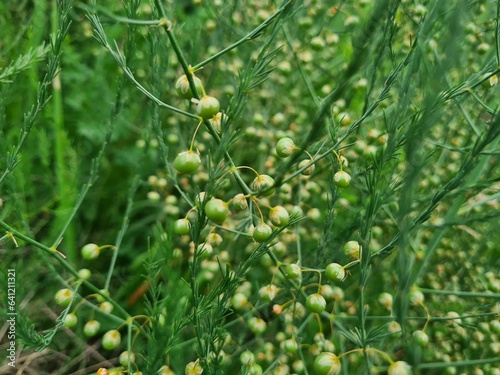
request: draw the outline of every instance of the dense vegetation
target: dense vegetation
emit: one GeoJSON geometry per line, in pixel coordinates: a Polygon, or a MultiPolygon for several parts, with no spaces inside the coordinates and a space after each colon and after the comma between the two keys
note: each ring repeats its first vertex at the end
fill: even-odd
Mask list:
{"type": "Polygon", "coordinates": [[[15,308],[15,361],[9,358],[9,323],[1,329],[0,374],[358,374],[500,374],[500,262],[498,221],[500,216],[498,77],[500,70],[500,1],[485,0],[414,1],[406,0],[315,1],[135,0],[112,1],[28,0],[0,2],[0,199],[1,314],[7,323],[15,308]],[[9,283],[15,273],[15,294],[9,283]]]}

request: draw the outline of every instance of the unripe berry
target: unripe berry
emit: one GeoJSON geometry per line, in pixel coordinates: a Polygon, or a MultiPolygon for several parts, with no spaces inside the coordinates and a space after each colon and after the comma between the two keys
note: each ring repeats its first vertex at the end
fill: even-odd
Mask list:
{"type": "Polygon", "coordinates": [[[348,241],[344,246],[343,250],[345,255],[350,258],[354,259],[358,259],[360,258],[360,254],[361,248],[358,242],[356,241],[348,241]]]}
{"type": "Polygon", "coordinates": [[[333,281],[343,281],[347,275],[343,266],[337,263],[331,263],[326,267],[325,272],[325,274],[328,280],[333,281]]]}
{"type": "Polygon", "coordinates": [[[201,98],[197,104],[197,111],[200,116],[204,119],[210,119],[218,113],[220,109],[220,103],[216,98],[211,96],[206,95],[201,98]]]}
{"type": "Polygon", "coordinates": [[[268,225],[264,223],[259,223],[254,229],[253,234],[252,236],[255,241],[259,243],[265,242],[271,235],[273,231],[271,227],[268,225]]]}
{"type": "Polygon", "coordinates": [[[254,355],[251,351],[247,350],[240,354],[240,361],[242,365],[250,365],[254,364],[255,360],[255,356],[254,355]]]}
{"type": "Polygon", "coordinates": [[[68,328],[72,328],[76,325],[78,320],[77,316],[73,313],[68,313],[65,318],[64,322],[64,326],[68,328]]]}
{"type": "Polygon", "coordinates": [[[213,198],[206,203],[205,208],[205,213],[208,219],[219,225],[223,223],[228,216],[229,210],[227,204],[223,201],[219,199],[213,198]]]}
{"type": "Polygon", "coordinates": [[[247,208],[248,208],[248,203],[246,199],[244,194],[240,193],[235,196],[232,201],[234,207],[239,210],[243,210],[247,208]]]}
{"type": "Polygon", "coordinates": [[[424,296],[423,294],[420,290],[416,288],[412,288],[409,293],[408,295],[409,297],[410,303],[415,306],[416,305],[421,305],[424,301],[424,296]]]}
{"type": "Polygon", "coordinates": [[[378,298],[378,302],[387,309],[391,311],[393,303],[393,299],[392,295],[386,292],[382,293],[381,293],[378,298]]]}
{"type": "Polygon", "coordinates": [[[113,350],[117,348],[120,344],[121,340],[121,335],[119,331],[115,330],[111,330],[107,332],[103,335],[102,342],[102,346],[107,350],[113,350]]]}
{"type": "Polygon", "coordinates": [[[173,163],[174,167],[179,173],[184,174],[189,174],[193,173],[198,170],[201,164],[201,159],[198,153],[191,150],[187,150],[179,153],[176,157],[173,163]]]}
{"type": "Polygon", "coordinates": [[[285,158],[289,156],[293,153],[295,149],[295,145],[293,140],[291,138],[285,137],[280,139],[279,140],[276,145],[276,151],[278,156],[282,158],[285,158]]]}
{"type": "Polygon", "coordinates": [[[83,331],[86,337],[92,337],[96,335],[99,331],[100,327],[100,323],[96,320],[89,320],[84,326],[83,331]]]}
{"type": "MultiPolygon", "coordinates": [[[[311,175],[314,172],[315,168],[315,164],[311,164],[311,165],[302,171],[301,174],[307,176],[311,175]]],[[[304,160],[303,160],[299,163],[298,168],[301,169],[305,167],[307,165],[313,161],[310,159],[306,159],[304,160]]]]}
{"type": "Polygon", "coordinates": [[[412,336],[415,341],[416,342],[421,346],[423,347],[427,345],[429,341],[429,337],[428,336],[425,332],[421,330],[418,330],[413,332],[412,336]]]}
{"type": "Polygon", "coordinates": [[[174,224],[174,232],[179,235],[185,235],[189,234],[191,225],[188,219],[184,218],[180,219],[178,219],[174,224]]]}
{"type": "Polygon", "coordinates": [[[275,183],[274,179],[270,176],[265,174],[261,174],[254,179],[252,183],[252,189],[257,192],[266,191],[261,195],[268,196],[269,196],[273,194],[275,190],[274,188],[270,189],[275,183]]]}
{"type": "Polygon", "coordinates": [[[232,306],[237,310],[241,310],[245,308],[248,304],[248,300],[245,294],[241,293],[235,293],[232,298],[232,306]]]}
{"type": "Polygon", "coordinates": [[[343,171],[339,171],[335,173],[334,178],[334,182],[337,187],[341,188],[345,188],[349,186],[350,185],[351,177],[347,172],[343,171]]]}
{"type": "Polygon", "coordinates": [[[399,361],[392,363],[389,367],[388,371],[388,375],[410,375],[411,373],[411,368],[406,362],[402,361],[399,361]]]}
{"type": "Polygon", "coordinates": [[[263,319],[255,317],[253,317],[248,320],[248,326],[252,332],[256,335],[261,335],[265,332],[267,328],[267,324],[266,323],[263,319]]]}
{"type": "Polygon", "coordinates": [[[288,278],[293,280],[298,279],[301,275],[301,269],[299,265],[297,264],[288,264],[285,269],[286,275],[288,278]]]}
{"type": "Polygon", "coordinates": [[[91,271],[89,269],[83,268],[84,269],[80,269],[78,272],[79,277],[83,280],[87,280],[90,279],[91,275],[91,271]]]}
{"type": "Polygon", "coordinates": [[[132,352],[125,351],[121,353],[119,357],[119,362],[122,366],[126,367],[130,364],[128,363],[134,363],[135,361],[135,354],[132,352]]]}
{"type": "Polygon", "coordinates": [[[54,298],[57,305],[64,307],[70,306],[69,305],[73,297],[73,292],[70,290],[66,288],[57,291],[54,298]]]}
{"type": "Polygon", "coordinates": [[[100,252],[100,249],[98,245],[91,243],[84,245],[81,250],[82,258],[90,260],[95,259],[99,256],[100,252]]]}
{"type": "Polygon", "coordinates": [[[314,363],[314,367],[316,374],[321,375],[335,375],[339,374],[341,370],[341,366],[339,358],[335,354],[328,352],[322,352],[315,358],[314,363]]]}
{"type": "Polygon", "coordinates": [[[280,227],[287,225],[289,221],[289,214],[287,210],[284,207],[280,206],[276,206],[272,208],[271,209],[269,213],[269,218],[273,225],[280,227]]]}
{"type": "Polygon", "coordinates": [[[324,311],[326,307],[326,301],[324,297],[320,294],[319,293],[315,293],[310,295],[306,298],[306,308],[310,311],[314,313],[320,313],[324,311]]]}
{"type": "MultiPolygon", "coordinates": [[[[181,75],[176,82],[175,87],[177,94],[181,97],[186,99],[190,99],[194,97],[190,88],[190,87],[188,79],[186,75],[181,75]]],[[[193,80],[198,93],[199,94],[203,94],[204,91],[202,83],[200,79],[193,75],[193,80]]]]}

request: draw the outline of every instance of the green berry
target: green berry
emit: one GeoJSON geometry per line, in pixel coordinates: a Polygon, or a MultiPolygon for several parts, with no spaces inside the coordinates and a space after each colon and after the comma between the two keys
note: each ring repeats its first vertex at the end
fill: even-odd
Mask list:
{"type": "Polygon", "coordinates": [[[260,223],[254,228],[253,235],[252,235],[254,240],[259,243],[265,242],[271,235],[273,231],[271,227],[265,223],[260,223]]]}
{"type": "Polygon", "coordinates": [[[331,263],[326,267],[325,272],[325,274],[328,280],[333,281],[343,281],[347,275],[343,266],[337,263],[331,263]]]}
{"type": "Polygon", "coordinates": [[[345,255],[350,258],[354,259],[358,259],[360,258],[360,254],[361,248],[358,242],[356,241],[348,241],[344,246],[343,250],[345,255]]]}
{"type": "Polygon", "coordinates": [[[64,307],[70,306],[69,305],[73,297],[73,292],[70,290],[66,288],[57,291],[54,298],[57,305],[64,307]]]}
{"type": "Polygon", "coordinates": [[[248,326],[252,332],[256,335],[260,335],[264,334],[267,328],[267,324],[266,323],[263,319],[255,317],[253,317],[248,320],[248,326]]]}
{"type": "Polygon", "coordinates": [[[388,373],[388,375],[410,375],[411,373],[411,367],[406,362],[402,361],[398,361],[393,363],[389,366],[388,373]]]}
{"type": "Polygon", "coordinates": [[[274,179],[270,176],[265,174],[261,174],[254,179],[252,183],[252,189],[257,192],[263,192],[262,195],[267,196],[269,196],[273,194],[275,190],[273,187],[275,183],[274,179]]]}
{"type": "Polygon", "coordinates": [[[293,140],[291,138],[285,137],[280,139],[279,140],[276,145],[276,151],[278,156],[282,158],[285,158],[289,156],[293,153],[295,149],[295,145],[293,140]]]}
{"type": "Polygon", "coordinates": [[[320,313],[324,311],[326,307],[326,301],[324,297],[320,294],[319,293],[315,293],[310,295],[306,298],[306,308],[310,311],[314,313],[320,313]]]}
{"type": "Polygon", "coordinates": [[[205,206],[205,213],[207,218],[215,223],[220,225],[224,222],[228,215],[229,211],[228,206],[225,202],[220,199],[213,198],[207,202],[205,206]]]}
{"type": "Polygon", "coordinates": [[[209,119],[210,124],[211,124],[216,131],[217,133],[221,133],[222,129],[222,125],[228,121],[228,117],[224,114],[222,112],[218,112],[216,115],[209,119]]]}
{"type": "Polygon", "coordinates": [[[294,280],[294,279],[298,279],[301,275],[301,269],[299,265],[297,264],[288,264],[285,269],[286,275],[288,278],[294,280]]]}
{"type": "Polygon", "coordinates": [[[248,300],[245,294],[241,293],[235,293],[232,298],[232,306],[237,310],[241,310],[245,308],[248,304],[248,300]]]}
{"type": "Polygon", "coordinates": [[[175,221],[174,226],[174,232],[179,235],[185,235],[189,234],[191,225],[188,219],[184,218],[175,221]]]}
{"type": "Polygon", "coordinates": [[[387,309],[390,310],[392,309],[393,303],[393,298],[391,294],[386,292],[384,292],[380,294],[378,298],[378,302],[387,309]]]}
{"type": "Polygon", "coordinates": [[[111,330],[107,332],[103,335],[102,341],[102,345],[104,349],[109,350],[113,350],[117,348],[120,344],[121,340],[121,335],[119,331],[115,330],[111,330]]]}
{"type": "Polygon", "coordinates": [[[329,352],[322,352],[315,358],[314,363],[314,367],[316,374],[321,375],[335,375],[340,373],[341,367],[340,361],[338,357],[334,354],[329,352]]]}
{"type": "Polygon", "coordinates": [[[201,159],[198,153],[191,150],[187,150],[179,153],[176,157],[173,164],[175,169],[182,174],[189,174],[193,173],[197,171],[201,164],[201,159]]]}
{"type": "Polygon", "coordinates": [[[119,362],[122,366],[127,367],[129,366],[129,363],[134,363],[135,361],[135,354],[132,352],[125,351],[121,353],[119,357],[119,362]]]}
{"type": "Polygon", "coordinates": [[[113,310],[114,307],[113,306],[110,302],[106,301],[104,301],[99,305],[99,309],[104,312],[110,314],[113,310]]]}
{"type": "Polygon", "coordinates": [[[414,341],[418,343],[418,345],[419,345],[423,347],[427,345],[429,341],[429,337],[428,336],[424,331],[420,330],[417,330],[413,332],[412,336],[414,341]]]}
{"type": "Polygon", "coordinates": [[[100,252],[100,249],[98,245],[91,243],[84,245],[81,250],[81,254],[84,259],[86,259],[90,260],[95,259],[99,256],[100,252]]]}
{"type": "MultiPolygon", "coordinates": [[[[188,79],[186,75],[181,75],[176,82],[175,87],[177,93],[181,98],[189,99],[193,98],[193,94],[190,87],[188,79]]],[[[203,94],[204,90],[203,85],[200,79],[193,75],[193,80],[198,94],[203,94]]]]}
{"type": "Polygon", "coordinates": [[[220,103],[216,98],[211,96],[206,95],[201,98],[197,104],[197,111],[198,115],[207,120],[213,117],[219,112],[220,108],[220,103]]]}
{"type": "Polygon", "coordinates": [[[337,187],[341,188],[345,188],[349,186],[350,185],[351,177],[347,172],[343,171],[339,171],[335,173],[334,178],[334,182],[337,187]]]}
{"type": "Polygon", "coordinates": [[[247,207],[248,209],[248,203],[246,198],[244,194],[240,193],[233,198],[232,202],[234,207],[239,210],[245,210],[247,207]]]}
{"type": "MultiPolygon", "coordinates": [[[[311,164],[311,165],[302,171],[301,174],[307,176],[311,175],[314,172],[315,168],[315,164],[311,164]]],[[[310,159],[306,159],[304,160],[303,160],[299,163],[298,168],[301,169],[305,167],[307,165],[313,161],[310,159]]]]}
{"type": "Polygon", "coordinates": [[[283,342],[282,345],[284,350],[290,354],[294,354],[296,353],[298,349],[298,345],[295,339],[291,338],[293,339],[288,339],[283,342]]]}
{"type": "Polygon", "coordinates": [[[77,324],[78,320],[77,316],[73,313],[68,313],[65,318],[64,321],[64,326],[68,328],[72,328],[77,324]]]}
{"type": "Polygon", "coordinates": [[[251,351],[247,350],[240,354],[240,361],[242,365],[252,365],[255,361],[255,356],[251,351]]]}
{"type": "Polygon", "coordinates": [[[269,218],[273,225],[280,227],[287,225],[289,221],[289,214],[287,210],[284,207],[280,206],[276,206],[272,208],[271,209],[269,213],[269,218]]]}
{"type": "Polygon", "coordinates": [[[83,268],[84,269],[80,269],[78,272],[79,277],[83,280],[87,280],[90,279],[91,275],[91,271],[89,269],[83,268]]]}
{"type": "Polygon", "coordinates": [[[100,323],[96,320],[89,320],[84,326],[83,331],[86,337],[92,337],[96,335],[99,331],[100,327],[100,323]]]}

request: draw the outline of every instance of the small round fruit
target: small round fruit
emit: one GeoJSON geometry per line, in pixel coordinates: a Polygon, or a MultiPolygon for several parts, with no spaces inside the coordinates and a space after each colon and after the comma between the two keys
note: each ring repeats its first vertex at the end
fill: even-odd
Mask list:
{"type": "Polygon", "coordinates": [[[244,194],[240,193],[235,196],[234,197],[232,201],[234,207],[239,210],[244,210],[248,208],[248,203],[244,194]]]}
{"type": "Polygon", "coordinates": [[[91,275],[91,271],[90,270],[86,268],[83,268],[78,271],[78,272],[79,277],[83,280],[87,280],[90,279],[91,275]]]}
{"type": "Polygon", "coordinates": [[[78,320],[77,316],[73,313],[68,313],[65,318],[64,321],[64,326],[68,328],[72,328],[77,325],[78,320]]]}
{"type": "Polygon", "coordinates": [[[81,250],[81,254],[84,259],[86,259],[90,260],[95,259],[99,256],[100,252],[100,249],[98,245],[91,243],[84,245],[81,250]]]}
{"type": "Polygon", "coordinates": [[[110,314],[113,310],[114,307],[113,306],[109,301],[105,301],[101,303],[100,302],[99,309],[105,313],[106,313],[110,314]]]}
{"type": "Polygon", "coordinates": [[[267,324],[266,323],[263,319],[255,317],[253,317],[248,320],[248,326],[252,332],[256,335],[261,335],[265,333],[267,328],[267,324]]]}
{"type": "Polygon", "coordinates": [[[173,164],[175,169],[182,174],[189,174],[193,173],[197,171],[201,164],[201,159],[198,153],[191,150],[187,150],[179,153],[176,157],[173,164]]]}
{"type": "Polygon", "coordinates": [[[393,305],[393,297],[390,293],[384,292],[380,294],[378,298],[378,302],[384,307],[389,310],[391,310],[393,305]]]}
{"type": "Polygon", "coordinates": [[[109,375],[109,371],[105,368],[99,368],[99,369],[96,374],[97,375],[109,375]]]}
{"type": "Polygon", "coordinates": [[[255,364],[255,356],[251,351],[247,350],[241,353],[239,358],[242,365],[252,365],[254,362],[255,364]]]}
{"type": "Polygon", "coordinates": [[[252,189],[257,192],[262,192],[261,195],[265,196],[269,196],[273,194],[275,190],[273,187],[275,183],[274,179],[270,176],[265,174],[261,174],[254,179],[252,183],[252,189]]]}
{"type": "Polygon", "coordinates": [[[265,223],[260,223],[254,228],[253,235],[252,235],[254,240],[259,243],[265,242],[271,235],[273,231],[271,227],[265,223]]]}
{"type": "MultiPolygon", "coordinates": [[[[186,75],[181,75],[176,82],[175,87],[177,93],[181,98],[189,99],[193,98],[193,94],[190,87],[188,79],[186,75]]],[[[200,79],[193,75],[193,80],[198,94],[203,94],[204,90],[203,85],[200,79]]]]}
{"type": "Polygon", "coordinates": [[[314,367],[316,374],[321,375],[335,375],[339,374],[341,370],[341,366],[339,358],[335,354],[328,352],[322,352],[315,358],[314,363],[314,367]]]}
{"type": "Polygon", "coordinates": [[[220,108],[220,104],[217,98],[211,96],[205,95],[199,101],[197,105],[197,113],[204,119],[210,119],[215,116],[219,112],[220,108]]]}
{"type": "Polygon", "coordinates": [[[207,202],[205,206],[205,213],[207,218],[215,223],[220,225],[224,222],[228,215],[229,211],[228,206],[225,202],[220,199],[213,198],[207,202]]]}
{"type": "Polygon", "coordinates": [[[351,177],[347,172],[343,171],[339,171],[335,173],[334,178],[334,182],[337,187],[341,188],[345,188],[349,186],[350,185],[351,177]]]}
{"type": "Polygon", "coordinates": [[[333,281],[343,281],[347,275],[343,266],[337,263],[331,263],[329,264],[328,264],[325,270],[325,274],[328,280],[333,281]]]}
{"type": "Polygon", "coordinates": [[[73,297],[73,292],[70,290],[66,288],[57,291],[54,298],[57,305],[61,306],[62,307],[67,307],[70,303],[73,297]]]}
{"type": "Polygon", "coordinates": [[[222,125],[226,123],[228,121],[228,117],[224,114],[222,112],[218,112],[216,115],[209,119],[209,121],[212,126],[216,131],[216,132],[220,134],[222,130],[222,125]]]}
{"type": "Polygon", "coordinates": [[[326,301],[324,297],[320,294],[319,293],[315,293],[310,295],[306,298],[306,308],[310,311],[314,313],[320,313],[324,311],[326,307],[326,301]]]}
{"type": "Polygon", "coordinates": [[[392,363],[389,367],[388,371],[388,375],[410,375],[411,373],[411,366],[407,363],[403,361],[399,361],[392,363]]]}
{"type": "Polygon", "coordinates": [[[429,340],[429,338],[427,334],[423,331],[421,330],[417,330],[413,332],[412,336],[416,343],[417,342],[420,346],[424,347],[428,344],[429,340]]]}
{"type": "Polygon", "coordinates": [[[284,207],[280,206],[276,206],[272,208],[271,209],[269,213],[269,218],[273,225],[280,227],[287,225],[289,221],[289,214],[287,210],[284,207]]]}
{"type": "MultiPolygon", "coordinates": [[[[311,164],[311,165],[302,171],[301,174],[307,176],[311,175],[314,172],[315,168],[315,164],[311,164]]],[[[304,159],[306,160],[303,160],[299,163],[298,168],[301,169],[305,167],[307,165],[313,161],[309,159],[304,159]]]]}
{"type": "Polygon", "coordinates": [[[282,158],[285,158],[289,156],[294,152],[296,148],[294,142],[291,138],[286,137],[279,139],[279,140],[276,145],[276,151],[278,156],[282,158]]]}
{"type": "Polygon", "coordinates": [[[189,234],[191,225],[188,219],[184,218],[175,221],[174,226],[174,232],[179,235],[185,235],[189,234]]]}
{"type": "Polygon", "coordinates": [[[100,323],[96,320],[90,320],[84,325],[83,330],[84,334],[88,337],[92,337],[96,335],[99,331],[100,327],[100,323]]]}
{"type": "Polygon", "coordinates": [[[126,367],[130,364],[128,363],[134,363],[135,361],[135,354],[132,352],[125,351],[121,353],[119,357],[119,362],[122,366],[126,367]]]}
{"type": "Polygon", "coordinates": [[[343,250],[345,255],[350,258],[354,259],[358,259],[360,258],[360,254],[361,248],[358,242],[356,241],[348,241],[344,246],[343,250]]]}
{"type": "Polygon", "coordinates": [[[299,265],[297,264],[288,264],[285,269],[286,275],[288,278],[293,280],[298,279],[301,275],[301,269],[299,265]]]}
{"type": "Polygon", "coordinates": [[[119,331],[115,330],[111,330],[107,332],[103,335],[102,342],[102,346],[107,350],[113,350],[117,348],[120,344],[121,340],[121,335],[119,331]]]}
{"type": "Polygon", "coordinates": [[[293,339],[288,339],[283,342],[283,348],[286,352],[290,354],[294,354],[296,353],[298,349],[298,345],[295,339],[291,338],[293,339]]]}

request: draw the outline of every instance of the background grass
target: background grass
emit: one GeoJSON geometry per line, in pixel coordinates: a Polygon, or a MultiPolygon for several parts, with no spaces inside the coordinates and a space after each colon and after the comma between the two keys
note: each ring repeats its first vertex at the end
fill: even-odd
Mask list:
{"type": "MultiPolygon", "coordinates": [[[[314,373],[313,359],[321,352],[332,352],[341,358],[341,374],[386,373],[391,361],[406,361],[417,374],[498,374],[500,348],[498,230],[499,205],[498,144],[500,132],[496,79],[500,63],[497,1],[264,2],[220,1],[187,2],[107,1],[74,3],[68,0],[0,4],[0,171],[2,284],[7,286],[7,269],[16,268],[18,368],[14,372],[2,358],[0,373],[94,374],[100,368],[119,369],[118,356],[124,349],[136,352],[136,363],[119,368],[128,373],[183,373],[188,362],[198,361],[206,373],[314,373]],[[218,136],[205,120],[193,140],[203,162],[195,175],[177,175],[171,164],[178,153],[189,148],[197,125],[195,104],[178,96],[174,85],[190,64],[210,95],[218,98],[227,117],[218,136]],[[207,221],[202,205],[194,201],[200,191],[228,202],[238,193],[248,194],[255,175],[248,167],[276,179],[276,192],[269,197],[249,195],[250,209],[240,211],[230,204],[230,216],[221,227],[207,221]],[[277,204],[295,214],[290,224],[259,245],[250,238],[251,228],[277,204]],[[209,258],[194,250],[213,228],[223,239],[209,258]],[[328,302],[325,313],[313,314],[304,309],[306,296],[319,290],[328,302]],[[292,137],[298,148],[287,160],[276,156],[275,143],[284,136],[292,137]],[[332,261],[347,266],[347,279],[337,283],[326,279],[324,269],[332,261]],[[110,352],[100,346],[104,332],[119,328],[123,343],[110,352]],[[54,303],[55,292],[68,286],[77,293],[67,310],[54,303]],[[95,260],[83,259],[79,250],[86,244],[112,245],[95,260]],[[343,252],[344,243],[353,239],[362,245],[362,259],[353,262],[343,252]],[[92,318],[101,321],[100,334],[90,339],[83,334],[83,325],[92,318]],[[188,216],[192,224],[190,236],[175,235],[175,220],[188,216]],[[106,289],[114,311],[103,314],[94,295],[106,289]],[[333,184],[333,175],[343,168],[353,179],[345,190],[333,184]],[[303,267],[300,280],[286,277],[285,266],[294,262],[303,267]],[[296,166],[311,155],[316,170],[304,177],[296,166]],[[420,346],[412,334],[421,329],[429,336],[429,344],[420,346]],[[79,321],[71,330],[61,320],[72,311],[79,321]],[[380,303],[380,293],[388,293],[395,299],[389,310],[380,303]],[[85,267],[93,272],[88,282],[79,281],[76,272],[85,267]],[[268,284],[280,290],[272,302],[265,299],[268,284]],[[291,338],[299,344],[297,352],[287,347],[291,338]],[[341,169],[341,156],[349,163],[341,169]],[[415,302],[421,291],[424,302],[415,302]],[[255,359],[246,364],[249,352],[255,359]]],[[[4,324],[0,349],[8,348],[4,324]]],[[[3,310],[8,305],[6,287],[2,286],[3,310]]]]}

